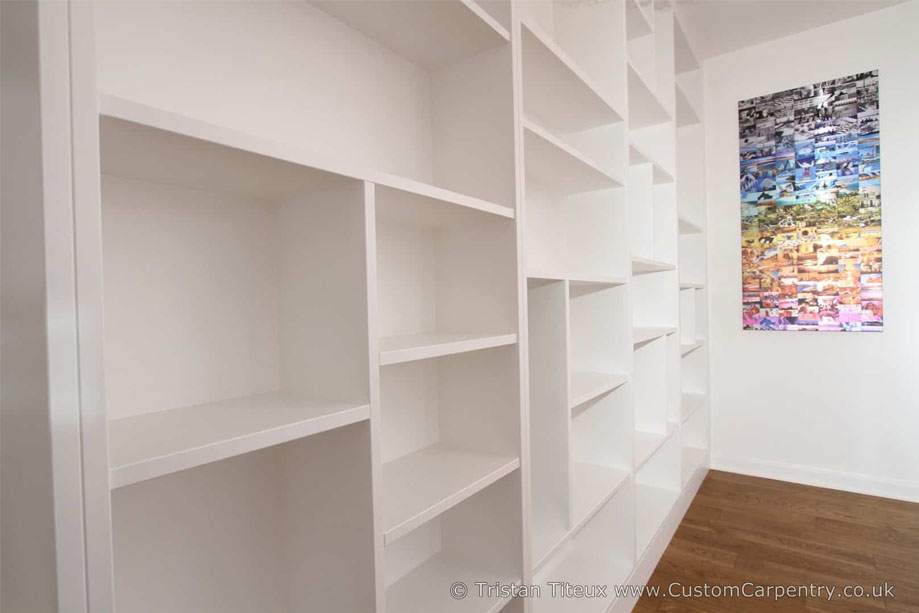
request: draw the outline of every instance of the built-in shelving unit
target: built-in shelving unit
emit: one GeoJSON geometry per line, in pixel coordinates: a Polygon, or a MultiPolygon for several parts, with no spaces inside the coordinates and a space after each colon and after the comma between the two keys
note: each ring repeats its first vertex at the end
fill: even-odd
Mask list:
{"type": "Polygon", "coordinates": [[[114,609],[211,613],[262,611],[508,613],[628,610],[632,603],[611,599],[510,599],[504,595],[450,597],[454,583],[644,582],[708,465],[707,289],[701,69],[667,0],[588,2],[492,0],[318,0],[299,2],[114,2],[95,6],[93,45],[74,43],[72,60],[85,72],[94,46],[96,109],[74,109],[74,120],[99,141],[78,149],[77,181],[99,204],[79,213],[76,243],[102,258],[80,257],[81,275],[101,279],[101,296],[81,287],[78,307],[105,315],[80,359],[87,372],[97,372],[105,420],[80,424],[88,438],[107,446],[95,481],[109,487],[111,522],[103,513],[91,533],[93,577],[113,578],[114,609]]]}

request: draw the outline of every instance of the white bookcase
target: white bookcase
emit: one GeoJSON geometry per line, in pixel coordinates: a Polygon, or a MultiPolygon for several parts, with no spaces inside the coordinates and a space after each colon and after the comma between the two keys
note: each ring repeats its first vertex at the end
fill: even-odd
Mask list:
{"type": "Polygon", "coordinates": [[[550,581],[605,584],[646,581],[704,475],[708,462],[707,292],[701,74],[672,6],[664,1],[467,0],[170,2],[75,2],[69,24],[73,93],[92,102],[73,106],[75,277],[89,280],[75,296],[76,318],[100,317],[75,331],[83,350],[74,356],[84,379],[82,431],[86,555],[80,558],[93,613],[304,611],[359,613],[496,613],[630,610],[633,601],[598,599],[480,597],[475,582],[548,586],[550,581]],[[466,581],[468,597],[451,598],[450,585],[466,581]]]}

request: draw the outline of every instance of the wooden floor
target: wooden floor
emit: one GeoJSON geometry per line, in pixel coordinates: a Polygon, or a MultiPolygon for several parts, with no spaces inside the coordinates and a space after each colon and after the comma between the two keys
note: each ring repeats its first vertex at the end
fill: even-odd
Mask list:
{"type": "Polygon", "coordinates": [[[692,586],[741,585],[747,582],[759,585],[817,585],[836,586],[839,593],[844,586],[866,586],[869,596],[874,585],[892,584],[894,596],[845,598],[838,594],[829,602],[824,591],[819,599],[804,595],[780,600],[702,597],[679,598],[645,595],[634,609],[636,613],[659,611],[713,612],[806,611],[836,612],[919,611],[919,504],[903,502],[716,471],[710,471],[648,584],[665,590],[676,581],[675,594],[692,586]]]}

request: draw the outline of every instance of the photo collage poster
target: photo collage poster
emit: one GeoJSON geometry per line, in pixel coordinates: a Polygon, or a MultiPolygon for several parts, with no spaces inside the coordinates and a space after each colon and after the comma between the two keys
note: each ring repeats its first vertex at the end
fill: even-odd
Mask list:
{"type": "Polygon", "coordinates": [[[739,102],[743,329],[754,330],[827,331],[883,331],[881,208],[878,73],[874,70],[739,102]]]}

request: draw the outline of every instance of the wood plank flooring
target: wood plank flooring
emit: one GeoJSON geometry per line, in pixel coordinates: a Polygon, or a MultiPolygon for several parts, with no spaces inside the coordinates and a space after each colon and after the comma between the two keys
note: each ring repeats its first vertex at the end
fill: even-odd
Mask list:
{"type": "Polygon", "coordinates": [[[660,587],[663,592],[676,582],[675,593],[711,586],[709,595],[692,592],[691,598],[644,595],[635,608],[635,613],[658,611],[712,612],[811,611],[828,613],[892,611],[919,612],[919,504],[904,502],[717,471],[710,471],[647,585],[660,587]],[[816,585],[836,587],[836,594],[829,600],[825,589],[818,597],[807,593],[776,600],[772,597],[750,598],[714,597],[715,586],[740,586],[748,582],[758,586],[816,585]],[[842,596],[843,586],[864,587],[866,597],[842,596]],[[893,596],[880,587],[878,597],[871,597],[873,587],[886,584],[892,586],[893,596]]]}

